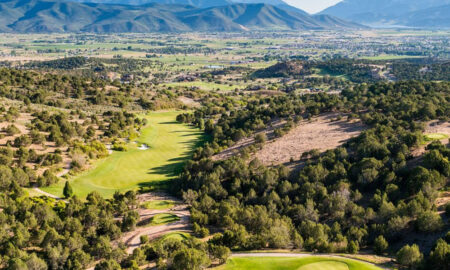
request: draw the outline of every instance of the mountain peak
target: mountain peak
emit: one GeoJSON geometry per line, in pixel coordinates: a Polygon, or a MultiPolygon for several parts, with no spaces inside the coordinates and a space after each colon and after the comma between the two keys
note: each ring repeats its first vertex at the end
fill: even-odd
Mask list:
{"type": "MultiPolygon", "coordinates": [[[[146,1],[146,5],[141,6],[105,3],[104,2],[117,0],[94,0],[101,3],[84,3],[59,0],[11,0],[0,3],[0,31],[28,33],[39,32],[96,32],[103,33],[126,32],[175,32],[198,31],[238,31],[261,30],[319,30],[341,28],[354,28],[359,26],[336,18],[314,17],[302,12],[264,3],[236,3],[219,6],[200,8],[189,5],[183,5],[180,1],[186,0],[156,0],[152,2],[145,0],[125,0],[129,1],[146,1]],[[175,3],[170,5],[159,2],[168,1],[175,3]]],[[[187,1],[199,3],[206,0],[187,0],[187,1]]]]}

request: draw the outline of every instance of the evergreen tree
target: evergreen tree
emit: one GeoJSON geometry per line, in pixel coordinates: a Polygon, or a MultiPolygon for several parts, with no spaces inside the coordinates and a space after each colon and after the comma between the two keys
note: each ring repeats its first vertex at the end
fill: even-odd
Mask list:
{"type": "Polygon", "coordinates": [[[65,198],[69,198],[73,196],[73,192],[72,188],[69,183],[70,182],[66,181],[63,191],[63,194],[65,198]]]}

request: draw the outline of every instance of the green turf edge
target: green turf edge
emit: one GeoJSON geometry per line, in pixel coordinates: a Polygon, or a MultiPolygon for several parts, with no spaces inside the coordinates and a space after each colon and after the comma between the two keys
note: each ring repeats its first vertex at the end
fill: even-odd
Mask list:
{"type": "Polygon", "coordinates": [[[280,257],[233,257],[228,260],[227,263],[221,266],[214,268],[216,270],[247,270],[251,269],[268,270],[296,270],[303,266],[313,263],[322,262],[332,262],[334,261],[347,264],[349,270],[381,270],[381,268],[371,264],[355,260],[343,258],[319,256],[311,256],[299,258],[291,257],[284,257],[280,255],[280,257]]]}

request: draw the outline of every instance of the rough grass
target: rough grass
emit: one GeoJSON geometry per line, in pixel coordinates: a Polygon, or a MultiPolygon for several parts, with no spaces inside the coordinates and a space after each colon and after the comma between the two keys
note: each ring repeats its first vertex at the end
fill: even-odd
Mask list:
{"type": "Polygon", "coordinates": [[[339,258],[333,258],[314,256],[309,257],[300,258],[284,257],[237,257],[229,259],[225,265],[216,268],[216,270],[248,270],[252,269],[267,270],[348,270],[378,270],[382,269],[370,264],[354,260],[339,258]]]}
{"type": "Polygon", "coordinates": [[[170,200],[157,200],[153,201],[150,201],[146,202],[141,206],[144,208],[154,210],[161,210],[168,209],[172,208],[175,204],[175,202],[170,200]]]}
{"type": "MultiPolygon", "coordinates": [[[[148,125],[141,130],[141,134],[136,143],[130,142],[128,145],[129,150],[126,152],[115,152],[106,158],[98,161],[94,164],[93,168],[78,176],[69,180],[76,195],[83,198],[89,193],[93,191],[97,191],[105,197],[111,197],[115,191],[123,191],[141,188],[158,189],[163,189],[167,184],[169,180],[178,175],[184,163],[190,156],[197,145],[203,138],[202,133],[197,129],[187,125],[180,124],[175,121],[176,117],[180,112],[176,111],[168,112],[154,112],[148,115],[144,116],[148,121],[148,125]],[[149,146],[149,150],[139,150],[137,146],[141,144],[145,144],[149,146]]],[[[47,192],[54,194],[58,196],[62,196],[62,189],[65,182],[61,180],[59,184],[43,189],[47,192]]]]}

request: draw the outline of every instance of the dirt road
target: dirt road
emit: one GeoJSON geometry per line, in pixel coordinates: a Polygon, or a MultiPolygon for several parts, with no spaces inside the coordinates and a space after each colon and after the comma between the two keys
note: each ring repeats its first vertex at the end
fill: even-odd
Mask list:
{"type": "Polygon", "coordinates": [[[180,218],[179,220],[171,223],[154,226],[138,226],[132,231],[123,234],[120,240],[121,241],[126,244],[128,253],[132,253],[132,251],[141,245],[140,237],[146,235],[148,236],[149,240],[152,240],[166,234],[173,232],[190,232],[191,228],[190,223],[190,213],[187,205],[178,199],[161,193],[147,193],[145,194],[139,195],[138,199],[141,205],[145,202],[159,200],[170,200],[176,202],[175,206],[169,209],[158,210],[141,208],[137,210],[140,216],[139,223],[143,223],[158,214],[165,213],[175,215],[180,218]]]}

